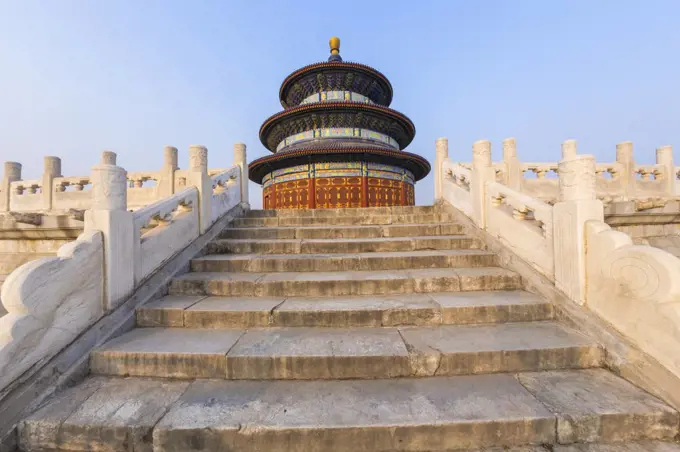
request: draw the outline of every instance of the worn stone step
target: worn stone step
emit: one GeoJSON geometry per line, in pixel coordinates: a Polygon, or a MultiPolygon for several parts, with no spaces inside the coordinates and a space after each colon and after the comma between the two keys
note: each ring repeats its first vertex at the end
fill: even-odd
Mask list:
{"type": "Polygon", "coordinates": [[[480,242],[466,235],[443,235],[441,236],[400,237],[369,238],[361,239],[293,239],[271,240],[259,239],[255,240],[247,239],[219,239],[212,242],[206,247],[206,254],[255,254],[338,253],[354,253],[404,251],[462,249],[477,249],[482,248],[480,242]]]}
{"type": "Polygon", "coordinates": [[[493,253],[480,250],[466,250],[427,250],[419,251],[317,254],[216,254],[201,257],[191,260],[191,270],[197,272],[314,272],[380,270],[390,270],[432,268],[492,267],[497,265],[497,256],[493,253]]]}
{"type": "Polygon", "coordinates": [[[229,297],[167,296],[137,309],[137,325],[141,327],[235,328],[264,327],[268,326],[289,327],[372,327],[410,325],[473,324],[538,321],[553,319],[553,305],[537,295],[522,291],[468,292],[334,297],[229,297]]]}
{"type": "Polygon", "coordinates": [[[405,206],[383,207],[351,208],[311,209],[284,209],[262,210],[251,210],[246,213],[246,217],[253,218],[278,217],[344,217],[367,216],[404,215],[427,214],[435,214],[439,213],[437,207],[430,205],[428,206],[405,206]]]}
{"type": "Polygon", "coordinates": [[[446,326],[417,326],[370,328],[274,328],[230,329],[138,328],[111,341],[92,353],[90,363],[91,371],[96,374],[180,378],[275,379],[363,379],[420,376],[441,376],[596,367],[602,364],[603,352],[600,346],[581,334],[553,322],[532,322],[488,325],[446,326]]]}
{"type": "Polygon", "coordinates": [[[659,400],[602,369],[512,375],[506,374],[418,379],[307,381],[220,381],[214,380],[174,381],[140,378],[90,377],[79,385],[60,394],[19,425],[19,444],[23,451],[118,451],[127,450],[163,452],[216,451],[266,452],[440,452],[456,450],[539,452],[539,445],[560,452],[678,452],[675,445],[652,440],[670,440],[678,431],[678,413],[659,400]],[[621,448],[619,444],[599,446],[581,444],[557,446],[558,443],[593,441],[601,442],[634,441],[648,449],[621,448]],[[538,385],[526,387],[522,381],[533,380],[538,385]],[[567,381],[566,386],[554,385],[553,381],[567,381]],[[572,433],[562,434],[572,427],[572,433]]]}
{"type": "Polygon", "coordinates": [[[395,237],[434,236],[443,235],[461,235],[464,230],[462,225],[454,223],[435,223],[433,224],[373,225],[345,226],[317,226],[283,227],[241,228],[228,227],[221,232],[220,237],[227,239],[334,239],[343,238],[347,239],[366,238],[395,237]]]}
{"type": "Polygon", "coordinates": [[[565,446],[558,446],[551,449],[546,448],[537,452],[549,451],[558,452],[680,452],[680,444],[675,442],[655,441],[648,440],[648,441],[623,442],[607,443],[597,443],[577,444],[565,446]]]}
{"type": "Polygon", "coordinates": [[[448,292],[486,290],[514,290],[522,288],[521,278],[516,272],[496,267],[480,267],[478,268],[448,268],[380,271],[312,272],[237,273],[231,272],[208,272],[188,273],[174,278],[170,285],[170,293],[174,295],[254,296],[321,296],[374,295],[408,293],[448,292]]]}
{"type": "Polygon", "coordinates": [[[261,227],[284,226],[337,225],[376,225],[432,223],[453,222],[453,216],[449,214],[436,213],[430,214],[413,214],[373,215],[363,212],[355,215],[325,216],[300,216],[262,217],[258,218],[248,217],[239,218],[232,221],[231,225],[235,227],[261,227]]]}

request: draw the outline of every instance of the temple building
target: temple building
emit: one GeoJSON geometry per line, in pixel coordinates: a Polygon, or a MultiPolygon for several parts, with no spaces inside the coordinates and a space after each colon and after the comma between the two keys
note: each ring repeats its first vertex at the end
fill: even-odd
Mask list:
{"type": "Polygon", "coordinates": [[[382,73],[366,65],[343,61],[339,52],[340,40],[335,37],[330,40],[331,54],[327,61],[308,65],[290,74],[282,83],[279,95],[284,110],[268,118],[260,128],[260,140],[272,154],[249,163],[250,179],[263,186],[263,209],[310,208],[335,208],[415,205],[414,184],[429,173],[430,165],[423,157],[404,151],[415,137],[415,126],[408,117],[390,108],[393,92],[390,82],[382,73]]]}

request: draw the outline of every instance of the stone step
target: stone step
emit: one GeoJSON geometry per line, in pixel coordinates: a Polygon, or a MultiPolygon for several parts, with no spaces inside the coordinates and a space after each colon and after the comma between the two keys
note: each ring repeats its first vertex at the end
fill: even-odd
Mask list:
{"type": "Polygon", "coordinates": [[[378,252],[459,249],[477,249],[482,248],[480,242],[466,235],[443,235],[441,236],[395,237],[352,239],[292,239],[270,240],[260,239],[256,240],[244,239],[218,239],[211,242],[206,248],[206,254],[256,254],[335,253],[355,253],[378,252]]]}
{"type": "Polygon", "coordinates": [[[395,270],[429,268],[493,267],[497,265],[497,257],[494,253],[478,250],[427,250],[421,251],[387,252],[316,254],[215,254],[193,259],[191,263],[191,271],[198,272],[315,272],[379,270],[395,270]]]}
{"type": "Polygon", "coordinates": [[[541,445],[554,452],[678,452],[677,446],[660,440],[670,441],[678,432],[678,413],[654,397],[602,369],[555,371],[514,375],[506,374],[415,379],[310,381],[221,381],[213,380],[175,381],[140,378],[90,377],[79,385],[60,394],[19,425],[18,445],[25,451],[120,451],[189,452],[193,451],[286,452],[440,452],[456,450],[539,452],[541,445]],[[573,443],[641,441],[632,445],[648,446],[644,449],[620,448],[617,444],[597,446],[573,443]]]}
{"type": "Polygon", "coordinates": [[[553,448],[540,448],[535,452],[680,452],[680,444],[668,441],[649,441],[620,442],[610,443],[591,443],[577,444],[565,446],[557,446],[553,448]]]}
{"type": "Polygon", "coordinates": [[[229,239],[334,239],[343,238],[347,239],[366,238],[395,237],[434,236],[443,235],[458,235],[464,232],[462,225],[453,223],[436,223],[432,224],[377,225],[339,226],[266,227],[258,228],[225,228],[220,235],[220,238],[229,239]]]}
{"type": "Polygon", "coordinates": [[[520,289],[522,285],[520,276],[512,271],[495,267],[481,267],[477,268],[449,268],[377,271],[316,272],[239,273],[227,272],[210,272],[188,273],[173,279],[170,285],[170,294],[176,295],[251,296],[308,296],[380,295],[384,294],[471,291],[482,290],[513,290],[520,289]]]}
{"type": "Polygon", "coordinates": [[[246,217],[252,218],[291,217],[345,217],[368,216],[405,215],[409,215],[424,214],[429,215],[439,213],[437,207],[431,205],[427,206],[406,206],[384,207],[352,208],[312,209],[295,209],[261,210],[251,210],[246,213],[246,217]]]}
{"type": "Polygon", "coordinates": [[[111,341],[91,353],[90,368],[94,374],[175,378],[212,378],[268,380],[273,379],[363,379],[426,376],[443,376],[596,367],[602,365],[603,349],[588,338],[555,322],[540,322],[455,326],[418,326],[367,328],[258,328],[246,329],[137,328],[111,341]]]}
{"type": "Polygon", "coordinates": [[[266,327],[372,327],[410,325],[471,324],[539,321],[553,319],[553,305],[535,294],[521,291],[469,292],[360,296],[324,298],[282,297],[229,297],[167,296],[137,309],[137,326],[144,327],[231,328],[266,327]]]}
{"type": "Polygon", "coordinates": [[[262,227],[285,226],[338,225],[380,225],[403,224],[417,224],[421,223],[430,224],[446,222],[453,222],[453,216],[449,214],[442,214],[438,213],[428,214],[410,214],[378,215],[371,215],[364,212],[360,212],[355,215],[327,216],[315,217],[317,216],[299,216],[263,217],[257,218],[249,217],[239,218],[232,221],[231,225],[234,227],[262,227]]]}

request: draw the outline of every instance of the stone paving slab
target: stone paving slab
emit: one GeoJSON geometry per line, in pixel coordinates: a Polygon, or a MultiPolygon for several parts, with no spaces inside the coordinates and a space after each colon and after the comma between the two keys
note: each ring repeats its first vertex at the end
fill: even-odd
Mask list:
{"type": "Polygon", "coordinates": [[[243,334],[245,330],[229,329],[217,330],[178,328],[137,328],[109,342],[91,353],[90,360],[91,373],[97,374],[143,376],[161,376],[169,378],[223,378],[226,373],[226,354],[243,334]]]}
{"type": "Polygon", "coordinates": [[[154,301],[138,308],[136,312],[138,326],[153,327],[159,326],[180,327],[184,327],[184,310],[197,303],[206,297],[203,296],[167,296],[154,301]]]}
{"type": "Polygon", "coordinates": [[[258,228],[225,228],[219,236],[224,239],[319,239],[400,237],[411,237],[423,235],[429,236],[448,235],[458,235],[463,234],[464,229],[462,225],[454,223],[437,223],[435,224],[373,225],[337,226],[266,227],[258,228]]]}
{"type": "Polygon", "coordinates": [[[285,301],[285,297],[259,297],[255,298],[235,297],[207,297],[184,311],[184,326],[188,328],[241,328],[269,326],[272,322],[272,312],[285,301]]]}
{"type": "Polygon", "coordinates": [[[412,355],[416,375],[464,375],[482,373],[513,372],[560,369],[597,367],[602,365],[604,354],[602,348],[590,339],[575,331],[554,322],[530,322],[487,325],[454,326],[444,325],[437,327],[401,327],[400,332],[412,355]]]}
{"type": "Polygon", "coordinates": [[[522,291],[481,291],[475,292],[411,293],[407,294],[329,297],[213,297],[167,296],[138,309],[137,325],[141,327],[159,326],[163,327],[218,328],[241,328],[257,326],[306,327],[368,327],[414,325],[463,324],[518,322],[552,320],[554,315],[552,304],[534,294],[522,291]]]}
{"type": "Polygon", "coordinates": [[[269,328],[248,330],[228,354],[227,359],[227,379],[327,379],[404,377],[411,375],[409,354],[398,330],[393,328],[269,328]]]}
{"type": "Polygon", "coordinates": [[[438,236],[401,237],[389,237],[346,239],[347,238],[329,239],[222,239],[215,240],[208,245],[206,249],[207,254],[318,254],[359,253],[403,251],[463,249],[480,249],[480,243],[467,235],[440,235],[438,236]]]}
{"type": "Polygon", "coordinates": [[[475,378],[411,380],[403,379],[369,381],[255,382],[195,382],[155,428],[153,433],[154,445],[162,451],[223,450],[282,452],[370,452],[390,450],[408,451],[443,450],[504,444],[548,443],[554,440],[554,418],[509,376],[496,375],[475,378]]]}
{"type": "Polygon", "coordinates": [[[568,444],[574,442],[605,442],[626,441],[640,439],[671,439],[678,434],[680,419],[677,412],[646,392],[602,369],[592,369],[584,371],[531,373],[518,375],[520,383],[550,410],[557,415],[557,438],[559,443],[568,444]]]}
{"type": "MultiPolygon", "coordinates": [[[[90,377],[78,386],[59,395],[19,425],[20,446],[26,450],[116,451],[125,450],[165,452],[220,450],[283,452],[425,452],[463,450],[484,452],[679,452],[680,446],[671,442],[643,440],[628,443],[557,445],[556,419],[587,412],[593,425],[604,425],[611,413],[629,413],[625,428],[630,436],[643,437],[658,431],[639,419],[657,419],[659,431],[668,433],[668,418],[674,411],[651,396],[615,376],[603,378],[596,375],[608,372],[585,370],[512,375],[504,374],[419,379],[407,378],[383,380],[251,381],[198,380],[187,382],[140,378],[90,377]],[[546,400],[574,400],[563,413],[557,405],[546,404],[546,400]],[[554,384],[543,384],[535,379],[535,375],[549,375],[554,384]],[[573,385],[563,383],[577,380],[580,391],[574,399],[573,385]],[[528,391],[520,382],[531,378],[535,385],[528,391]],[[102,429],[103,421],[114,419],[111,429],[102,429]],[[616,387],[615,396],[608,395],[612,386],[616,387]],[[128,447],[119,447],[125,440],[128,447]]],[[[573,435],[576,441],[585,442],[589,434],[573,435]]]]}
{"type": "Polygon", "coordinates": [[[184,392],[191,382],[154,380],[135,378],[107,379],[95,377],[88,379],[77,387],[69,390],[21,423],[19,427],[19,442],[25,445],[30,444],[32,450],[107,451],[117,451],[132,450],[142,452],[152,452],[152,429],[184,392]]]}
{"type": "Polygon", "coordinates": [[[533,322],[506,324],[451,326],[359,328],[313,328],[307,327],[285,328],[272,327],[243,330],[218,329],[142,328],[133,330],[92,353],[91,369],[96,374],[149,376],[185,378],[272,379],[303,379],[382,378],[416,376],[440,376],[571,368],[584,368],[602,365],[603,351],[597,344],[578,333],[554,322],[533,322]]]}
{"type": "Polygon", "coordinates": [[[332,296],[443,292],[487,290],[514,290],[521,289],[522,284],[520,276],[512,271],[493,267],[482,267],[478,268],[395,270],[385,271],[319,272],[234,273],[224,272],[201,272],[185,274],[173,279],[170,286],[170,294],[177,295],[252,296],[332,296]]]}
{"type": "Polygon", "coordinates": [[[323,271],[391,270],[406,269],[431,268],[490,267],[497,265],[497,255],[486,251],[462,249],[464,250],[432,250],[389,252],[310,254],[213,254],[194,259],[191,263],[192,272],[282,272],[300,271],[304,272],[323,271]]]}

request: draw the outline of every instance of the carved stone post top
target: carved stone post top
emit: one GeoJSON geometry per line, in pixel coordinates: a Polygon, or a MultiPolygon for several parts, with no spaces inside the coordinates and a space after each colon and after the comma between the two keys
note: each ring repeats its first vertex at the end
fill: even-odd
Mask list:
{"type": "Polygon", "coordinates": [[[189,150],[189,167],[190,171],[207,172],[208,168],[208,151],[206,147],[201,145],[190,145],[189,150]]]}
{"type": "Polygon", "coordinates": [[[8,161],[4,163],[4,179],[10,182],[21,180],[22,165],[18,162],[8,161]]]}
{"type": "Polygon", "coordinates": [[[570,159],[577,156],[577,144],[576,140],[571,139],[563,142],[561,149],[562,149],[562,159],[565,160],[570,159]]]}
{"type": "Polygon", "coordinates": [[[103,151],[101,155],[101,164],[104,165],[116,165],[117,154],[115,152],[111,151],[103,151]]]}
{"type": "Polygon", "coordinates": [[[246,152],[247,147],[244,143],[236,142],[233,147],[234,151],[234,156],[236,160],[244,160],[246,156],[246,152]]]}
{"type": "Polygon", "coordinates": [[[44,156],[44,173],[52,176],[53,177],[62,177],[61,170],[61,158],[54,156],[44,156]]]}
{"type": "Polygon", "coordinates": [[[171,146],[165,146],[163,151],[164,157],[164,167],[170,167],[173,169],[178,169],[178,148],[171,146]]]}
{"type": "Polygon", "coordinates": [[[616,145],[616,161],[620,163],[632,163],[633,157],[633,141],[624,141],[616,145]]]}
{"type": "Polygon", "coordinates": [[[563,160],[558,165],[559,187],[559,197],[560,201],[584,200],[592,200],[596,199],[596,172],[595,157],[591,155],[577,155],[572,158],[563,160]]]}
{"type": "Polygon", "coordinates": [[[445,158],[448,157],[448,138],[443,137],[436,139],[435,145],[436,151],[436,155],[440,156],[445,158]]]}
{"type": "Polygon", "coordinates": [[[486,167],[491,166],[492,162],[491,157],[491,142],[488,140],[478,140],[473,145],[473,163],[472,161],[474,167],[486,167]]]}
{"type": "Polygon", "coordinates": [[[517,158],[516,145],[516,139],[512,137],[511,138],[507,138],[503,140],[502,144],[502,148],[503,160],[506,161],[513,160],[517,158]]]}
{"type": "Polygon", "coordinates": [[[102,163],[93,167],[91,171],[92,193],[92,210],[127,210],[127,171],[120,167],[107,163],[102,163]]]}
{"type": "Polygon", "coordinates": [[[668,164],[673,165],[673,154],[671,145],[666,145],[656,149],[656,164],[668,164]]]}

